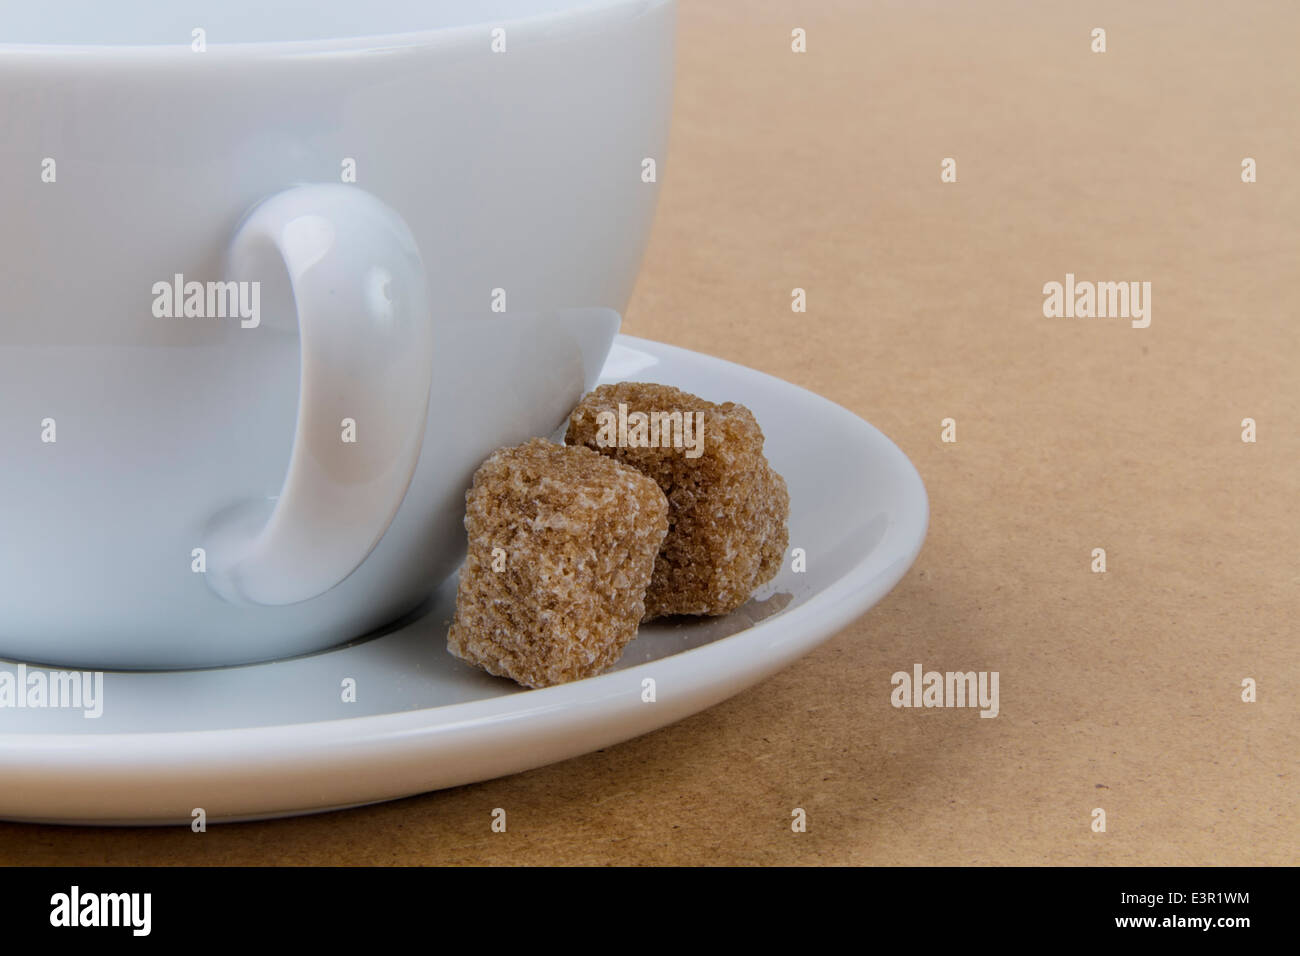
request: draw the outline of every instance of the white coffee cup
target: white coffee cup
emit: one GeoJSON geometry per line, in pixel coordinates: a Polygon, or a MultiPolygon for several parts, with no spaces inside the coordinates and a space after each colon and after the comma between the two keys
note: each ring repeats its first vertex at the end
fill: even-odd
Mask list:
{"type": "Polygon", "coordinates": [[[195,667],[306,654],[365,634],[417,609],[463,555],[463,494],[474,468],[494,447],[553,432],[597,374],[631,289],[650,224],[668,127],[674,14],[671,0],[502,0],[499,21],[478,23],[474,2],[174,3],[159,1],[85,2],[0,9],[0,657],[81,667],[195,667]]]}

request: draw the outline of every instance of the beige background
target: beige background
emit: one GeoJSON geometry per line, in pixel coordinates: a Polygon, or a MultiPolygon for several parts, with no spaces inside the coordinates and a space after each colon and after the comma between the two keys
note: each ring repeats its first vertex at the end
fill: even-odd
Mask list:
{"type": "Polygon", "coordinates": [[[210,830],[118,831],[0,825],[0,863],[1297,863],[1300,846],[1297,788],[1300,585],[1300,452],[1296,270],[1300,244],[1300,77],[1295,50],[1300,18],[1294,3],[685,2],[680,15],[676,113],[657,222],[624,331],[719,355],[805,385],[873,421],[915,461],[932,495],[932,531],[914,570],[880,606],[782,674],[706,713],[615,748],[527,774],[352,812],[210,830]],[[1002,714],[992,721],[966,711],[891,709],[889,675],[920,661],[928,668],[999,670],[1002,714]],[[1082,279],[1151,281],[1152,327],[1138,331],[1121,319],[1044,319],[1042,286],[1069,271],[1082,279]],[[508,808],[509,833],[489,832],[491,808],[508,808]],[[940,184],[939,162],[957,158],[958,183],[940,184]],[[790,833],[792,807],[807,808],[808,833],[790,833]],[[808,314],[790,313],[790,290],[807,289],[808,314]],[[957,419],[957,444],[939,442],[941,418],[957,419]],[[1090,573],[1091,548],[1107,549],[1108,573],[1090,573]],[[790,30],[808,30],[808,53],[790,53],[790,30]],[[1258,703],[1240,702],[1241,678],[1258,680],[1258,703]],[[1108,52],[1090,53],[1091,28],[1108,30],[1108,52]],[[1240,182],[1242,157],[1258,160],[1258,183],[1240,182]],[[1259,442],[1243,444],[1240,421],[1257,419],[1259,442]],[[1107,810],[1108,833],[1090,831],[1092,808],[1107,810]]]}

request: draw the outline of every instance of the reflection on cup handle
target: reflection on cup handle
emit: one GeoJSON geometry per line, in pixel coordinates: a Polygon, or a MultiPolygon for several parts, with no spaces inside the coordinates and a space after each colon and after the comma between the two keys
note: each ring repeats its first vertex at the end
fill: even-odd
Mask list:
{"type": "MultiPolygon", "coordinates": [[[[414,237],[401,217],[378,199],[353,185],[321,184],[294,187],[264,200],[242,221],[227,251],[227,277],[237,281],[257,281],[270,286],[271,296],[259,295],[263,304],[297,317],[301,364],[296,434],[284,483],[268,520],[253,525],[232,515],[217,519],[208,550],[208,582],[222,598],[237,604],[286,605],[314,598],[347,578],[375,548],[399,508],[418,462],[426,422],[433,361],[433,332],[425,270],[414,237]]],[[[258,335],[260,319],[238,334],[258,335]]]]}

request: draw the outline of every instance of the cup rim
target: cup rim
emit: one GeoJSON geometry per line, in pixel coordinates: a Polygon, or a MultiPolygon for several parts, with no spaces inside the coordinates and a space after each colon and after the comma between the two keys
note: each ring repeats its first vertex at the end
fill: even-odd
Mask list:
{"type": "MultiPolygon", "coordinates": [[[[415,30],[296,40],[252,40],[210,44],[206,56],[217,54],[222,60],[300,57],[306,55],[349,55],[408,51],[415,48],[434,48],[461,45],[471,37],[480,38],[485,27],[527,27],[561,35],[578,24],[584,29],[603,21],[613,22],[643,15],[674,4],[677,0],[562,0],[569,5],[558,10],[497,19],[476,19],[468,23],[415,30]]],[[[188,60],[195,56],[187,43],[6,42],[0,39],[0,68],[13,61],[58,58],[66,61],[115,60],[188,60]]]]}

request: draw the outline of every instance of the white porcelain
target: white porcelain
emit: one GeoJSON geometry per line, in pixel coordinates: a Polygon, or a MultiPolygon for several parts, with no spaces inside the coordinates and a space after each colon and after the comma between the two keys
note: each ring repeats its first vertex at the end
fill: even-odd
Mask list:
{"type": "Polygon", "coordinates": [[[105,674],[100,718],[86,718],[77,710],[0,709],[0,818],[101,823],[191,823],[193,809],[203,807],[209,821],[287,815],[384,800],[517,772],[599,749],[672,723],[753,685],[827,639],[881,599],[905,573],[922,546],[928,519],[927,497],[919,475],[901,451],[876,429],[844,409],[795,386],[717,359],[633,338],[619,337],[604,368],[604,381],[637,379],[672,384],[716,401],[736,400],[752,408],[766,435],[766,454],[787,480],[791,496],[790,547],[805,549],[807,572],[795,573],[788,553],[780,575],[738,611],[726,617],[643,627],[611,674],[532,692],[467,666],[445,652],[446,623],[454,609],[454,577],[438,591],[426,613],[377,638],[294,660],[206,671],[105,674]],[[655,701],[644,701],[645,680],[655,681],[655,701]],[[355,687],[355,703],[342,701],[347,680],[355,687]]]}
{"type": "Polygon", "coordinates": [[[287,473],[270,517],[248,523],[226,515],[205,535],[206,583],[230,603],[293,605],[319,596],[343,581],[366,559],[387,530],[411,482],[423,444],[434,363],[434,324],[417,243],[400,216],[368,193],[340,184],[293,187],[260,204],[237,229],[227,256],[227,277],[256,280],[272,315],[297,317],[300,358],[298,414],[287,473]],[[279,271],[288,273],[272,303],[269,277],[279,271]],[[348,421],[355,423],[365,441],[343,442],[348,421]]]}
{"type": "Polygon", "coordinates": [[[0,655],[87,667],[196,667],[298,655],[354,638],[410,612],[457,565],[463,546],[461,497],[474,467],[492,448],[554,429],[597,371],[631,289],[653,214],[657,184],[642,181],[643,157],[663,162],[671,89],[673,6],[669,0],[500,0],[488,14],[471,1],[265,2],[78,2],[0,6],[0,443],[0,655]],[[248,315],[173,318],[159,298],[178,275],[183,283],[249,282],[248,315]]]}

